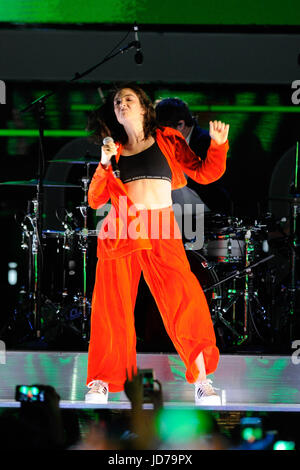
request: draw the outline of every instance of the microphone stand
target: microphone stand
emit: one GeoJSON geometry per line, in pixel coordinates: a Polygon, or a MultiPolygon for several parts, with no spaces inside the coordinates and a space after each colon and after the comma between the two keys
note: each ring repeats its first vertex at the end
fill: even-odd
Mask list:
{"type": "Polygon", "coordinates": [[[33,206],[33,235],[32,252],[33,258],[32,262],[33,274],[33,328],[37,339],[41,339],[41,317],[42,295],[41,277],[43,266],[42,229],[43,194],[43,184],[45,165],[45,147],[44,138],[45,116],[45,100],[42,96],[34,105],[38,112],[39,143],[38,158],[37,187],[36,185],[36,198],[32,200],[33,206]]]}
{"type": "MultiPolygon", "coordinates": [[[[52,96],[56,94],[55,90],[41,96],[32,102],[20,111],[23,113],[37,109],[38,113],[39,141],[38,175],[36,203],[35,208],[36,223],[37,250],[35,254],[34,279],[35,277],[34,288],[34,293],[33,297],[34,301],[33,309],[34,315],[34,326],[36,338],[40,340],[41,334],[41,311],[42,299],[41,278],[43,254],[42,251],[42,219],[43,185],[45,165],[45,146],[44,139],[46,107],[46,101],[52,96]]],[[[130,49],[139,47],[138,41],[133,41],[122,48],[113,53],[109,54],[102,60],[100,62],[81,73],[76,72],[74,76],[71,80],[65,83],[68,84],[78,80],[89,74],[97,68],[118,55],[128,51],[130,49]]],[[[84,317],[86,316],[84,311],[84,317]]]]}
{"type": "MultiPolygon", "coordinates": [[[[128,51],[132,48],[137,48],[139,45],[138,41],[133,41],[128,44],[114,53],[105,57],[102,61],[81,73],[76,72],[74,76],[71,80],[67,81],[66,84],[72,83],[75,81],[79,80],[92,72],[97,68],[118,55],[128,51]]],[[[21,112],[26,112],[36,105],[38,105],[42,101],[44,102],[52,96],[56,94],[55,90],[45,94],[38,98],[23,109],[22,108],[21,112]]]]}

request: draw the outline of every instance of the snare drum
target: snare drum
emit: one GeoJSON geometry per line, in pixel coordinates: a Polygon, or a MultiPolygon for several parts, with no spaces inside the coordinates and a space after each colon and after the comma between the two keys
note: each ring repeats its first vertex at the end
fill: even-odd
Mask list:
{"type": "Polygon", "coordinates": [[[245,254],[245,240],[244,242],[245,233],[240,226],[239,219],[216,214],[205,218],[205,240],[203,248],[203,253],[205,257],[218,263],[231,263],[242,262],[245,254]]]}
{"type": "Polygon", "coordinates": [[[203,251],[205,255],[208,259],[212,259],[219,263],[231,263],[242,262],[244,257],[245,249],[245,241],[234,236],[230,235],[225,236],[218,234],[216,240],[208,240],[204,245],[203,251]]]}

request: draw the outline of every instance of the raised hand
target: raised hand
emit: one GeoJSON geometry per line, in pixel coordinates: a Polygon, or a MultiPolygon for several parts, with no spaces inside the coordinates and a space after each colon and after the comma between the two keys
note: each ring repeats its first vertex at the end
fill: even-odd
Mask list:
{"type": "Polygon", "coordinates": [[[220,145],[226,142],[227,138],[228,138],[229,128],[229,124],[226,124],[220,121],[210,121],[209,124],[209,132],[210,136],[216,143],[220,145]]]}

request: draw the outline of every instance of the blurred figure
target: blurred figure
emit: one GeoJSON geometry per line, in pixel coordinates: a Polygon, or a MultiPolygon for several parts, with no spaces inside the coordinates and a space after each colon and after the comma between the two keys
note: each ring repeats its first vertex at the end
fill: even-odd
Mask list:
{"type": "Polygon", "coordinates": [[[142,374],[138,370],[135,374],[133,369],[131,378],[128,377],[124,385],[124,390],[131,403],[132,412],[130,425],[132,438],[127,443],[127,448],[138,450],[153,450],[157,449],[160,443],[160,439],[157,435],[155,427],[155,420],[157,415],[163,407],[162,387],[159,381],[155,380],[156,387],[148,395],[147,402],[153,403],[153,410],[143,410],[144,396],[144,391],[142,378],[142,374]]]}
{"type": "MultiPolygon", "coordinates": [[[[0,425],[0,445],[2,450],[64,450],[67,442],[63,420],[59,405],[60,397],[52,386],[45,386],[44,400],[35,402],[29,401],[21,402],[20,409],[12,415],[9,411],[1,416],[0,425]]],[[[39,384],[34,387],[41,387],[39,384]]]]}
{"type": "MultiPolygon", "coordinates": [[[[187,104],[178,98],[166,98],[156,102],[155,108],[157,120],[161,125],[171,127],[181,132],[192,150],[203,159],[207,157],[207,152],[211,142],[209,131],[200,127],[196,119],[192,114],[187,104]]],[[[213,182],[208,185],[202,185],[187,177],[187,186],[178,190],[172,191],[172,197],[173,203],[189,203],[193,204],[193,211],[194,215],[196,204],[204,204],[204,212],[211,212],[209,211],[229,213],[231,209],[231,202],[229,194],[220,180],[213,182]]]]}

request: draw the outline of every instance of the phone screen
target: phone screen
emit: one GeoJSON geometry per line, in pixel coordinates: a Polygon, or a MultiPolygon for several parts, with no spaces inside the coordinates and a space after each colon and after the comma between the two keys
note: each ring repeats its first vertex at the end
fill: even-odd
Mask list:
{"type": "Polygon", "coordinates": [[[149,369],[144,369],[146,370],[141,370],[142,375],[142,379],[144,394],[144,396],[146,396],[150,393],[148,392],[152,392],[154,388],[154,379],[153,370],[149,369]]]}
{"type": "Polygon", "coordinates": [[[43,402],[44,400],[44,390],[36,386],[32,386],[20,385],[16,387],[16,401],[25,402],[43,402]]]}
{"type": "Polygon", "coordinates": [[[241,430],[241,436],[243,440],[252,443],[263,438],[263,431],[262,422],[260,418],[254,417],[245,417],[247,418],[243,418],[240,420],[241,430]]]}

